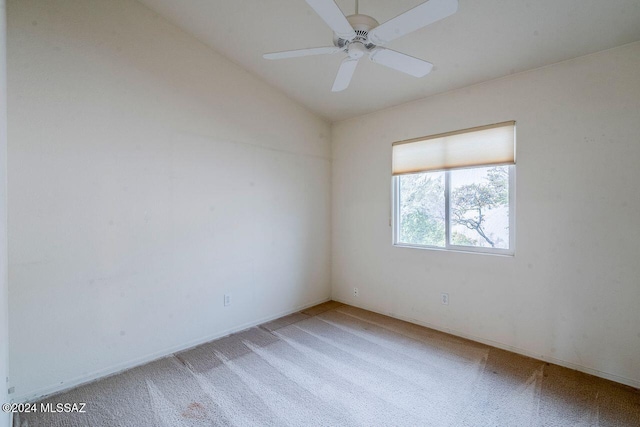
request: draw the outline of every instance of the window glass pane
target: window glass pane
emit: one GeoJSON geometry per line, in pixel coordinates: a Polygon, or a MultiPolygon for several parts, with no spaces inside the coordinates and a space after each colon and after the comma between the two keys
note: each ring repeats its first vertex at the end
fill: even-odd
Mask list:
{"type": "Polygon", "coordinates": [[[432,172],[407,175],[402,175],[398,177],[399,182],[398,201],[399,214],[398,243],[445,247],[445,185],[444,172],[432,172]]]}
{"type": "Polygon", "coordinates": [[[509,166],[493,166],[489,167],[457,170],[450,171],[450,244],[455,245],[509,249],[509,166]]]}

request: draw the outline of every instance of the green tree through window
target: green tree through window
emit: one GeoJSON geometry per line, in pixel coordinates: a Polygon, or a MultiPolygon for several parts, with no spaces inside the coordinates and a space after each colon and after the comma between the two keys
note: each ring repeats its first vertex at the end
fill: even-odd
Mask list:
{"type": "Polygon", "coordinates": [[[438,172],[417,173],[398,177],[398,242],[413,245],[447,247],[446,224],[446,198],[449,197],[449,222],[450,234],[449,245],[503,249],[509,249],[509,182],[510,166],[494,166],[438,172]],[[447,192],[447,179],[450,187],[447,192]]]}

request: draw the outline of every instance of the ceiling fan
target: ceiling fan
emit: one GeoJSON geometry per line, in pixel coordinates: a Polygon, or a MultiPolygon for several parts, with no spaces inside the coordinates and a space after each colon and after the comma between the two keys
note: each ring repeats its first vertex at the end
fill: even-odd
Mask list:
{"type": "Polygon", "coordinates": [[[371,61],[416,77],[423,77],[431,71],[433,65],[426,61],[383,47],[389,42],[451,15],[457,11],[459,0],[429,0],[380,25],[373,17],[358,13],[358,0],[356,0],[356,13],[346,17],[333,0],[305,0],[334,32],[333,46],[312,48],[264,54],[265,59],[280,59],[345,52],[348,56],[342,61],[332,88],[333,92],[342,91],[348,87],[356,68],[358,61],[367,53],[371,61]]]}

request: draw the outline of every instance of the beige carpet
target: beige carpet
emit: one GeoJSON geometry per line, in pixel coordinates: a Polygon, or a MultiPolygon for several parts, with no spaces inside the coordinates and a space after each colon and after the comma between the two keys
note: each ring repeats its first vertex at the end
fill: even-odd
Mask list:
{"type": "Polygon", "coordinates": [[[149,426],[170,427],[193,426],[572,426],[640,426],[640,393],[636,390],[581,373],[510,353],[352,307],[331,302],[204,345],[45,400],[49,402],[87,402],[86,414],[33,414],[16,417],[14,426],[149,426]]]}

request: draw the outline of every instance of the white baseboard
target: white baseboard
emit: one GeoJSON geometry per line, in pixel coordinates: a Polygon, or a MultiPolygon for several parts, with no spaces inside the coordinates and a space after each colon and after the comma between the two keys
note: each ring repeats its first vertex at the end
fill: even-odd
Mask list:
{"type": "Polygon", "coordinates": [[[11,402],[23,403],[36,401],[46,397],[64,392],[82,385],[85,385],[125,371],[172,355],[229,335],[311,307],[331,300],[331,298],[326,298],[321,300],[299,306],[293,309],[281,312],[242,324],[214,334],[141,357],[137,358],[121,363],[84,375],[56,384],[11,397],[11,402]]]}
{"type": "Polygon", "coordinates": [[[613,374],[584,366],[578,364],[537,353],[517,347],[457,331],[411,318],[387,312],[350,301],[337,298],[332,298],[332,300],[370,311],[380,314],[426,327],[435,330],[446,333],[508,351],[532,358],[538,360],[551,363],[571,369],[589,374],[635,388],[640,390],[640,380],[632,379],[613,374]]]}

